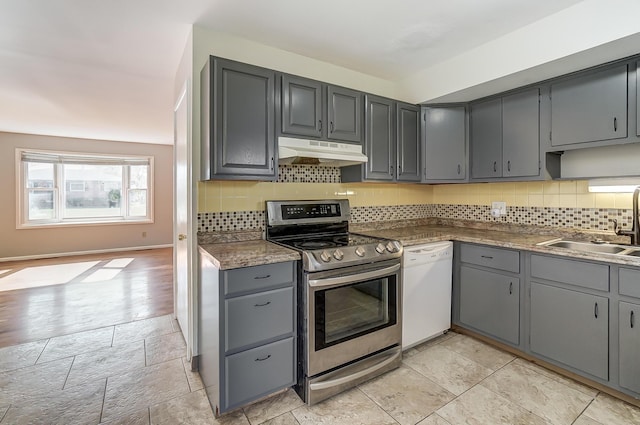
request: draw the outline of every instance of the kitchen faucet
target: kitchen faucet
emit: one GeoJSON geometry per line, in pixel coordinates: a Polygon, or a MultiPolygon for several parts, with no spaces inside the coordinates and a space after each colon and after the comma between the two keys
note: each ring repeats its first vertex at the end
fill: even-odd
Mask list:
{"type": "Polygon", "coordinates": [[[640,186],[637,186],[633,192],[632,209],[632,230],[626,230],[618,229],[618,225],[617,220],[612,220],[614,224],[614,232],[618,235],[626,236],[630,236],[631,240],[630,241],[631,245],[638,245],[640,238],[640,229],[638,200],[640,193],[640,186]]]}

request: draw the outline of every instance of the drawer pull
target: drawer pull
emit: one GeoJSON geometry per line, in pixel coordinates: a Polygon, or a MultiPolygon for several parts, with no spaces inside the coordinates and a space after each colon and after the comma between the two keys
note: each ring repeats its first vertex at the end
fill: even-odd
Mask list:
{"type": "Polygon", "coordinates": [[[319,120],[318,122],[319,132],[322,132],[322,120],[319,120]]]}
{"type": "Polygon", "coordinates": [[[635,323],[634,316],[634,312],[633,309],[630,313],[630,327],[633,328],[634,328],[634,321],[635,323]]]}
{"type": "Polygon", "coordinates": [[[614,132],[617,132],[617,117],[614,117],[614,122],[613,120],[614,126],[614,132]]]}
{"type": "Polygon", "coordinates": [[[487,259],[491,259],[495,258],[493,256],[481,255],[481,258],[487,259]]]}
{"type": "Polygon", "coordinates": [[[513,282],[510,282],[509,289],[509,294],[512,295],[513,293],[513,282]]]}
{"type": "Polygon", "coordinates": [[[267,279],[271,277],[271,275],[269,274],[267,275],[259,276],[255,276],[254,279],[255,280],[267,279]]]}
{"type": "Polygon", "coordinates": [[[269,301],[265,302],[267,303],[258,304],[254,304],[255,307],[259,307],[266,306],[272,303],[269,301]]]}
{"type": "Polygon", "coordinates": [[[596,301],[594,308],[594,315],[597,320],[598,317],[598,304],[596,301]]]}
{"type": "Polygon", "coordinates": [[[457,173],[458,175],[461,174],[461,166],[459,163],[457,166],[457,173]]]}
{"type": "Polygon", "coordinates": [[[270,354],[265,357],[263,358],[256,358],[255,361],[258,362],[265,361],[269,359],[270,357],[271,359],[271,355],[270,354]]]}
{"type": "Polygon", "coordinates": [[[497,161],[494,161],[493,164],[493,172],[497,172],[497,161]]]}

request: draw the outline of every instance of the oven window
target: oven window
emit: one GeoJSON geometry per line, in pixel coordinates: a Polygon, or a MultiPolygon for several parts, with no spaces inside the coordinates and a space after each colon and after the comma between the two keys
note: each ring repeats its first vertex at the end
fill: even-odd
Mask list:
{"type": "Polygon", "coordinates": [[[338,287],[315,292],[316,344],[316,351],[375,331],[396,324],[396,307],[397,303],[396,290],[396,276],[392,276],[338,287]]]}

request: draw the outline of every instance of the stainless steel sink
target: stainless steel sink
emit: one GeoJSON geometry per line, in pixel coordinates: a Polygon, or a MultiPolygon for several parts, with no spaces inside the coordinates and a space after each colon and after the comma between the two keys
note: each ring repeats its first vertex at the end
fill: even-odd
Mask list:
{"type": "Polygon", "coordinates": [[[599,244],[587,242],[581,242],[561,240],[559,241],[546,242],[542,244],[544,245],[552,247],[564,248],[578,251],[598,253],[614,254],[618,254],[628,249],[628,247],[611,244],[599,244]]]}
{"type": "Polygon", "coordinates": [[[624,255],[627,255],[636,257],[640,257],[640,250],[634,250],[636,251],[632,251],[624,253],[624,255]]]}

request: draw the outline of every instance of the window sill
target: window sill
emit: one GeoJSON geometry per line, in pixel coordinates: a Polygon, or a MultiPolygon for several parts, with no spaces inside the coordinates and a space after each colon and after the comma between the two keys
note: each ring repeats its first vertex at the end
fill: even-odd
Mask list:
{"type": "Polygon", "coordinates": [[[73,227],[98,226],[128,225],[153,224],[154,220],[151,218],[144,218],[146,219],[136,220],[132,219],[126,220],[94,220],[66,222],[52,222],[30,223],[25,224],[21,223],[16,226],[16,230],[35,229],[50,228],[73,227]]]}

